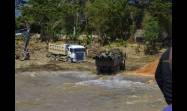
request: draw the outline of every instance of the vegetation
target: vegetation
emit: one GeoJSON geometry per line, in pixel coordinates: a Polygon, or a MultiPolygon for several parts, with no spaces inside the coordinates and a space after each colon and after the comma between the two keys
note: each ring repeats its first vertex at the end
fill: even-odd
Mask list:
{"type": "Polygon", "coordinates": [[[157,52],[156,45],[156,43],[155,45],[157,39],[158,39],[160,31],[159,26],[159,25],[158,21],[156,17],[153,17],[149,15],[146,15],[144,19],[143,25],[145,32],[145,43],[146,47],[145,52],[147,54],[154,54],[154,52],[157,52]]]}
{"type": "MultiPolygon", "coordinates": [[[[33,32],[37,32],[41,33],[41,40],[44,41],[54,40],[59,39],[57,35],[61,34],[65,35],[72,40],[76,40],[80,34],[85,34],[89,35],[90,33],[97,34],[101,42],[101,44],[105,45],[117,40],[126,40],[133,37],[137,29],[143,29],[145,32],[145,43],[147,43],[147,52],[150,52],[152,50],[156,50],[155,45],[156,42],[164,39],[162,33],[165,32],[168,36],[172,36],[172,5],[171,1],[165,0],[152,0],[147,3],[130,4],[127,0],[29,0],[28,4],[22,8],[22,16],[16,19],[16,28],[19,28],[22,20],[27,20],[31,25],[31,27],[35,27],[33,32]]],[[[84,40],[89,44],[91,40],[90,36],[87,36],[88,38],[84,40]]]]}

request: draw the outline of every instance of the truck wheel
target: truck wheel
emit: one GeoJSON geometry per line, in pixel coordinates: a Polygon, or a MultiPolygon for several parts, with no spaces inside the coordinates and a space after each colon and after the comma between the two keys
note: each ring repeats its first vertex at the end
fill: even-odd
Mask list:
{"type": "Polygon", "coordinates": [[[116,68],[114,67],[110,67],[109,69],[111,72],[112,73],[116,72],[116,68]]]}
{"type": "Polygon", "coordinates": [[[112,73],[115,74],[119,71],[120,67],[118,66],[114,66],[116,67],[112,67],[110,68],[112,73]]]}
{"type": "Polygon", "coordinates": [[[68,58],[68,62],[72,62],[71,63],[73,62],[73,59],[69,57],[68,58]]]}
{"type": "Polygon", "coordinates": [[[50,57],[50,60],[54,61],[56,57],[54,57],[56,56],[52,54],[50,57]]]}
{"type": "Polygon", "coordinates": [[[98,75],[101,74],[101,69],[97,67],[97,73],[98,75]]]}
{"type": "Polygon", "coordinates": [[[54,59],[57,61],[61,60],[57,57],[54,59]]]}
{"type": "Polygon", "coordinates": [[[61,60],[60,59],[60,56],[58,54],[55,59],[57,61],[61,60]]]}
{"type": "Polygon", "coordinates": [[[97,67],[97,73],[100,74],[105,72],[103,68],[104,67],[97,67]]]}
{"type": "Polygon", "coordinates": [[[47,53],[49,54],[46,54],[46,57],[50,58],[52,54],[51,53],[47,53]]]}
{"type": "Polygon", "coordinates": [[[120,65],[119,65],[117,66],[116,67],[116,72],[120,71],[120,65]]]}
{"type": "Polygon", "coordinates": [[[125,69],[123,62],[120,66],[120,70],[125,70],[125,69]]]}

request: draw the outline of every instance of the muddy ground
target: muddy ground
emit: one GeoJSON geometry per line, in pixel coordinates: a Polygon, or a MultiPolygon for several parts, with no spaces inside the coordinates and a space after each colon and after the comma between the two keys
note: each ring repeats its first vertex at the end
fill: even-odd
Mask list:
{"type": "MultiPolygon", "coordinates": [[[[162,95],[154,80],[154,75],[148,77],[146,76],[139,76],[130,72],[146,64],[155,59],[158,59],[159,55],[153,56],[146,56],[141,54],[137,54],[133,49],[132,45],[125,49],[127,53],[128,58],[126,62],[127,70],[119,73],[115,75],[96,75],[94,60],[88,58],[85,63],[67,63],[61,62],[51,61],[46,57],[47,51],[47,45],[44,43],[39,43],[35,41],[31,41],[30,46],[30,52],[31,57],[30,60],[26,61],[15,60],[15,84],[15,94],[16,98],[15,105],[16,105],[15,110],[18,111],[161,111],[166,104],[162,95]]],[[[16,53],[20,53],[20,46],[16,49],[16,53]]]]}
{"type": "Polygon", "coordinates": [[[162,95],[159,89],[154,81],[151,83],[147,82],[153,78],[147,77],[143,77],[145,78],[135,76],[123,75],[101,76],[85,71],[38,71],[32,72],[24,71],[18,71],[15,75],[16,80],[15,84],[16,94],[16,111],[160,111],[166,105],[162,95]]]}

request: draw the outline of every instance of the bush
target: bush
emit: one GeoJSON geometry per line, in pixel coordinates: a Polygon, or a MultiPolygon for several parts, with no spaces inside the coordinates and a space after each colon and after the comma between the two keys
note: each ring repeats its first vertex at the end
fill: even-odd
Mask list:
{"type": "Polygon", "coordinates": [[[114,43],[117,47],[124,46],[122,47],[127,47],[127,41],[122,40],[118,40],[115,42],[114,43]]]}

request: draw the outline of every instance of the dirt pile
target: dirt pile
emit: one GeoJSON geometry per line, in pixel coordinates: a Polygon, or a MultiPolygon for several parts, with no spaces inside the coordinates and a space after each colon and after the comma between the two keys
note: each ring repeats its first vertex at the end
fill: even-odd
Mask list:
{"type": "Polygon", "coordinates": [[[147,64],[143,67],[140,68],[134,71],[137,73],[143,75],[154,75],[158,64],[159,60],[156,60],[147,64]]]}

